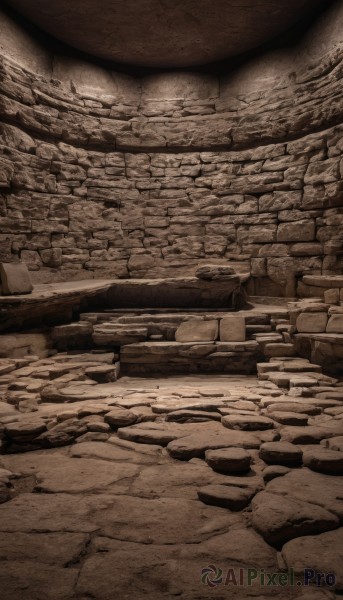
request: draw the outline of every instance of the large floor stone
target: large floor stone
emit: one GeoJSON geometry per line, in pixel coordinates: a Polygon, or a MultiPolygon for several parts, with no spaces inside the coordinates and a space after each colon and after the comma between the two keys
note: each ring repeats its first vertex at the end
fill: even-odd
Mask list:
{"type": "Polygon", "coordinates": [[[212,450],[208,450],[205,454],[206,461],[213,470],[222,473],[234,474],[237,473],[244,473],[250,470],[251,460],[252,462],[251,456],[247,451],[242,448],[222,448],[224,449],[212,450]]]}
{"type": "MultiPolygon", "coordinates": [[[[332,589],[343,590],[343,527],[334,531],[324,533],[317,535],[302,537],[292,540],[284,545],[282,549],[282,557],[288,569],[293,568],[296,575],[303,575],[306,569],[313,570],[315,572],[310,580],[313,586],[318,584],[317,574],[334,574],[335,581],[333,585],[331,580],[332,589]]],[[[320,582],[324,584],[324,578],[320,582]]]]}
{"type": "Polygon", "coordinates": [[[78,571],[75,569],[67,569],[60,567],[53,566],[31,560],[15,561],[7,560],[0,563],[0,580],[1,596],[2,600],[13,600],[13,598],[17,598],[21,600],[32,600],[33,598],[51,600],[65,600],[73,597],[75,587],[78,577],[78,571]]]}
{"type": "MultiPolygon", "coordinates": [[[[335,529],[339,526],[339,520],[337,516],[323,508],[310,503],[289,498],[285,496],[281,498],[279,494],[273,493],[266,491],[256,495],[252,502],[252,522],[253,526],[264,538],[270,544],[277,547],[294,538],[306,535],[311,535],[335,529]]],[[[283,477],[275,479],[269,485],[267,489],[275,482],[284,481],[287,475],[283,477]]]]}
{"type": "Polygon", "coordinates": [[[268,442],[261,445],[259,452],[260,458],[270,465],[279,465],[293,467],[301,466],[303,452],[300,448],[293,444],[286,442],[268,442]]]}
{"type": "Polygon", "coordinates": [[[255,431],[272,429],[275,425],[274,421],[268,417],[264,417],[257,415],[256,416],[252,415],[230,415],[222,418],[222,424],[226,427],[230,429],[246,431],[255,431]]]}
{"type": "Polygon", "coordinates": [[[128,480],[138,474],[138,467],[132,463],[128,464],[115,462],[111,463],[104,460],[97,460],[90,458],[69,458],[64,455],[45,456],[37,453],[31,453],[29,457],[21,455],[15,457],[11,464],[15,467],[16,471],[20,471],[26,474],[34,474],[37,482],[35,488],[37,491],[49,493],[76,493],[89,492],[97,490],[100,491],[114,484],[122,482],[125,487],[128,480]]]}
{"type": "Polygon", "coordinates": [[[305,465],[312,470],[322,473],[336,475],[343,475],[343,453],[339,451],[331,450],[321,447],[305,450],[303,460],[305,465]]]}
{"type": "Polygon", "coordinates": [[[221,448],[237,447],[244,448],[258,448],[260,445],[260,441],[257,436],[249,432],[244,432],[232,431],[231,433],[223,431],[211,432],[195,433],[191,435],[185,436],[170,442],[167,447],[169,454],[174,458],[181,460],[189,460],[192,458],[204,458],[206,450],[213,450],[221,448]]]}
{"type": "Polygon", "coordinates": [[[217,506],[229,509],[232,511],[239,511],[245,508],[249,503],[253,495],[253,491],[250,489],[244,489],[237,487],[226,485],[209,485],[202,488],[198,491],[198,496],[201,501],[206,504],[217,506]]]}

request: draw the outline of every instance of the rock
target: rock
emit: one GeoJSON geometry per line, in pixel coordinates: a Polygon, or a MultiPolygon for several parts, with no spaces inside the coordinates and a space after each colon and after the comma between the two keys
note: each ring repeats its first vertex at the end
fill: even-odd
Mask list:
{"type": "Polygon", "coordinates": [[[125,427],[131,425],[132,425],[136,422],[138,418],[136,414],[127,409],[119,407],[116,407],[106,414],[104,418],[105,422],[109,424],[113,428],[125,427]]]}
{"type": "Polygon", "coordinates": [[[202,506],[197,501],[176,497],[149,498],[135,497],[127,495],[108,496],[108,509],[97,513],[96,518],[101,528],[102,535],[110,538],[134,542],[139,545],[160,544],[186,544],[199,543],[221,533],[226,533],[231,524],[236,523],[236,516],[218,509],[202,506]]]}
{"type": "Polygon", "coordinates": [[[131,448],[126,448],[111,443],[86,441],[85,442],[79,443],[71,448],[70,457],[98,459],[110,461],[123,461],[124,463],[145,464],[152,464],[158,461],[158,455],[155,454],[150,456],[142,452],[136,451],[131,448]]]}
{"type": "Polygon", "coordinates": [[[195,275],[198,279],[209,280],[224,280],[231,279],[236,275],[235,270],[231,267],[227,265],[202,265],[196,269],[195,275]]]}
{"type": "Polygon", "coordinates": [[[232,316],[224,318],[220,320],[220,342],[244,342],[246,339],[246,331],[245,318],[236,315],[232,315],[232,316]]]}
{"type": "Polygon", "coordinates": [[[240,488],[227,485],[209,485],[202,488],[198,491],[198,495],[199,499],[206,504],[227,508],[233,511],[239,511],[244,509],[249,503],[253,495],[252,490],[245,490],[240,488]]]}
{"type": "MultiPolygon", "coordinates": [[[[86,348],[90,346],[93,327],[89,321],[79,321],[71,324],[57,326],[52,329],[51,334],[55,346],[58,350],[79,349],[86,348]]],[[[79,360],[76,357],[75,360],[79,360]]]]}
{"type": "Polygon", "coordinates": [[[109,440],[110,436],[110,434],[106,433],[95,432],[87,431],[88,432],[80,436],[74,440],[76,444],[90,442],[105,442],[109,440]]]}
{"type": "Polygon", "coordinates": [[[318,447],[304,451],[303,461],[305,466],[314,471],[330,475],[343,475],[343,452],[327,449],[322,447],[318,447]]]}
{"type": "Polygon", "coordinates": [[[294,467],[302,465],[302,450],[293,444],[286,442],[276,442],[269,442],[262,444],[259,451],[259,455],[261,459],[268,464],[273,465],[281,465],[289,467],[294,467]]]}
{"type": "Polygon", "coordinates": [[[118,373],[117,374],[117,369],[115,365],[111,366],[112,365],[100,365],[102,366],[89,367],[85,370],[85,374],[92,379],[99,383],[104,383],[116,381],[118,373]]]}
{"type": "Polygon", "coordinates": [[[262,535],[266,542],[276,547],[282,545],[291,539],[305,535],[311,535],[335,529],[339,526],[339,518],[327,510],[321,507],[305,502],[289,498],[284,496],[281,498],[279,494],[272,493],[268,491],[272,484],[286,481],[287,475],[283,477],[275,479],[267,486],[267,491],[260,492],[252,499],[252,524],[255,530],[262,535]]]}
{"type": "Polygon", "coordinates": [[[171,411],[166,414],[166,421],[172,421],[181,423],[184,422],[201,422],[214,420],[215,421],[221,421],[221,415],[216,412],[208,412],[200,410],[192,410],[182,409],[184,410],[171,411]]]}
{"type": "Polygon", "coordinates": [[[314,444],[318,443],[322,440],[328,438],[338,436],[340,427],[339,428],[339,424],[336,429],[323,426],[310,426],[304,427],[296,427],[286,426],[281,429],[281,439],[295,444],[314,444]]]}
{"type": "Polygon", "coordinates": [[[0,532],[25,532],[30,533],[64,532],[89,533],[98,530],[98,525],[90,515],[94,510],[103,508],[109,503],[107,498],[95,495],[89,498],[77,496],[70,494],[41,494],[23,493],[4,504],[0,506],[0,532]]]}
{"type": "Polygon", "coordinates": [[[0,584],[2,592],[2,600],[9,600],[16,598],[23,600],[30,600],[33,598],[44,598],[51,600],[64,600],[72,597],[78,577],[76,569],[67,569],[61,566],[50,565],[32,560],[7,560],[0,563],[0,584]]]}
{"type": "Polygon", "coordinates": [[[123,428],[118,430],[118,435],[120,439],[135,442],[142,444],[148,444],[166,446],[172,441],[184,435],[187,436],[187,429],[188,425],[181,425],[174,423],[142,423],[123,428]]]}
{"type": "Polygon", "coordinates": [[[322,410],[321,408],[316,406],[313,404],[308,404],[305,402],[296,402],[278,401],[280,402],[271,403],[268,405],[266,414],[277,412],[277,413],[284,412],[289,412],[294,413],[305,414],[311,416],[321,414],[322,410]]]}
{"type": "Polygon", "coordinates": [[[94,332],[92,337],[93,341],[96,346],[116,346],[142,342],[148,339],[148,329],[145,327],[121,327],[114,323],[103,323],[94,326],[94,332]]]}
{"type": "Polygon", "coordinates": [[[250,470],[251,456],[247,451],[242,448],[223,448],[221,449],[205,451],[205,459],[208,465],[215,471],[226,474],[245,473],[250,470]]]}
{"type": "Polygon", "coordinates": [[[10,533],[2,532],[0,539],[0,561],[6,560],[19,562],[27,560],[29,555],[30,560],[40,563],[63,566],[68,563],[72,563],[78,559],[79,555],[83,553],[89,538],[87,534],[81,533],[58,532],[52,533],[26,533],[16,532],[15,537],[10,533]]]}
{"type": "Polygon", "coordinates": [[[78,437],[86,433],[87,431],[87,427],[85,423],[76,419],[72,419],[63,422],[39,435],[34,441],[44,448],[60,447],[71,444],[78,437]]]}
{"type": "Polygon", "coordinates": [[[275,421],[284,425],[297,426],[306,426],[308,422],[308,416],[303,414],[288,412],[278,411],[276,410],[268,412],[268,416],[275,421]]]}
{"type": "Polygon", "coordinates": [[[284,476],[285,475],[290,472],[290,468],[280,465],[274,465],[274,464],[265,468],[262,473],[263,478],[265,482],[266,483],[267,483],[278,477],[284,476]]]}
{"type": "Polygon", "coordinates": [[[2,293],[5,295],[12,295],[29,294],[32,292],[33,288],[30,278],[29,272],[25,264],[17,262],[19,263],[0,263],[0,271],[2,287],[2,293]]]}
{"type": "Polygon", "coordinates": [[[320,474],[303,467],[302,469],[294,469],[288,474],[283,477],[274,480],[267,484],[267,491],[283,497],[286,496],[293,499],[312,504],[315,506],[320,506],[333,513],[342,519],[343,515],[341,484],[341,478],[336,476],[320,474]]]}
{"type": "Polygon", "coordinates": [[[343,333],[343,314],[332,314],[329,319],[326,330],[327,333],[343,333]]]}
{"type": "Polygon", "coordinates": [[[291,357],[297,355],[293,344],[289,343],[267,343],[264,348],[264,352],[267,357],[291,357]]]}
{"type": "Polygon", "coordinates": [[[301,313],[297,319],[296,323],[296,327],[299,333],[310,333],[325,332],[328,320],[327,314],[323,312],[319,312],[317,313],[301,313]]]}
{"type": "Polygon", "coordinates": [[[264,417],[257,415],[243,415],[230,415],[222,418],[222,423],[226,428],[244,431],[254,431],[272,429],[275,425],[274,421],[270,418],[264,417]]]}
{"type": "Polygon", "coordinates": [[[80,494],[84,492],[94,492],[98,489],[102,494],[106,488],[116,483],[122,492],[126,490],[127,482],[138,474],[139,470],[138,465],[114,462],[110,466],[108,461],[89,458],[70,458],[64,454],[55,453],[51,455],[41,452],[11,457],[11,462],[16,465],[16,470],[25,474],[34,474],[37,482],[33,491],[48,494],[80,494]]]}
{"type": "Polygon", "coordinates": [[[218,336],[218,320],[210,320],[208,321],[186,321],[181,324],[176,331],[175,336],[175,340],[178,342],[200,342],[215,341],[218,336]]]}
{"type": "Polygon", "coordinates": [[[324,291],[324,302],[328,304],[339,304],[340,296],[340,290],[337,288],[333,288],[324,291]]]}
{"type": "Polygon", "coordinates": [[[260,445],[260,441],[257,436],[247,432],[243,432],[233,431],[224,433],[217,432],[211,433],[212,432],[197,433],[175,439],[167,445],[167,450],[172,457],[181,460],[189,460],[193,458],[204,458],[206,450],[223,448],[236,447],[251,449],[257,449],[260,445]]]}
{"type": "Polygon", "coordinates": [[[23,421],[10,423],[6,425],[5,430],[5,435],[9,438],[15,440],[24,440],[33,439],[37,437],[47,429],[46,424],[43,420],[37,420],[32,422],[28,421],[23,421]]]}
{"type": "MultiPolygon", "coordinates": [[[[306,572],[308,575],[308,584],[318,585],[316,574],[334,574],[334,583],[332,576],[330,580],[330,589],[343,590],[343,528],[340,529],[316,535],[298,538],[290,541],[283,546],[281,553],[282,558],[285,564],[288,569],[293,568],[296,575],[303,576],[306,572]],[[308,571],[313,570],[312,574],[308,571]]],[[[320,585],[324,585],[323,579],[320,585]]]]}
{"type": "Polygon", "coordinates": [[[338,437],[333,437],[330,439],[325,440],[324,445],[329,449],[338,451],[343,452],[343,436],[336,436],[338,437]]]}

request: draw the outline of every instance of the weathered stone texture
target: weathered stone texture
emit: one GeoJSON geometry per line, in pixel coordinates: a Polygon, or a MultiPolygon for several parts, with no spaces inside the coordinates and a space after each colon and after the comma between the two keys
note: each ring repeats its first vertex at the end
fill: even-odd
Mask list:
{"type": "Polygon", "coordinates": [[[340,97],[341,64],[337,54],[331,55],[312,73],[306,71],[296,82],[292,98],[281,85],[271,106],[269,91],[244,96],[244,102],[216,95],[207,98],[182,97],[161,102],[152,88],[128,97],[127,104],[108,96],[93,98],[82,96],[1,59],[0,132],[0,250],[2,260],[20,259],[27,264],[34,282],[102,277],[163,277],[194,274],[199,265],[229,263],[252,271],[251,293],[294,296],[297,278],[304,274],[338,273],[342,270],[342,208],[343,200],[341,174],[342,107],[340,97]],[[257,134],[261,145],[251,149],[257,134]]]}

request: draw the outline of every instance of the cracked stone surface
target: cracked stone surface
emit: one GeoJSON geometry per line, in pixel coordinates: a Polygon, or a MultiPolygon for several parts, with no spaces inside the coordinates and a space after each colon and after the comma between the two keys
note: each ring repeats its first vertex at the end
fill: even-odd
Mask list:
{"type": "MultiPolygon", "coordinates": [[[[9,370],[4,362],[0,382],[3,398],[1,413],[0,498],[0,579],[4,599],[43,600],[112,600],[114,592],[120,600],[134,596],[139,600],[180,597],[189,600],[230,597],[245,600],[247,588],[218,586],[213,589],[201,580],[203,568],[252,568],[285,573],[291,568],[300,579],[304,568],[336,573],[335,585],[324,590],[313,588],[311,599],[332,600],[342,588],[341,546],[343,509],[341,477],[342,415],[339,399],[323,399],[321,383],[300,393],[251,376],[212,375],[146,379],[123,377],[116,382],[98,383],[88,378],[92,355],[85,360],[69,360],[69,354],[58,354],[48,359],[37,359],[9,370]],[[278,416],[290,413],[308,419],[308,425],[286,425],[278,416]],[[53,384],[57,396],[48,393],[53,384]]],[[[248,591],[252,598],[309,599],[301,586],[262,588],[256,581],[248,591]]],[[[334,395],[342,389],[338,380],[325,392],[334,395]]]]}

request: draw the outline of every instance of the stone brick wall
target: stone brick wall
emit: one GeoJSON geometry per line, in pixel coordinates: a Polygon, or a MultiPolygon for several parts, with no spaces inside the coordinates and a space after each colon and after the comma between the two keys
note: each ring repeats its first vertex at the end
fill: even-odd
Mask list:
{"type": "Polygon", "coordinates": [[[342,272],[343,236],[342,132],[343,114],[341,92],[343,64],[337,48],[286,81],[282,79],[270,90],[233,95],[224,83],[204,74],[201,87],[193,85],[193,74],[168,74],[140,81],[127,80],[128,92],[119,96],[83,93],[68,88],[59,81],[35,74],[3,57],[0,61],[0,260],[6,261],[18,258],[28,264],[35,282],[102,277],[153,277],[192,274],[200,263],[231,261],[238,270],[251,270],[254,277],[251,293],[294,296],[297,279],[305,273],[319,274],[342,272]]]}

